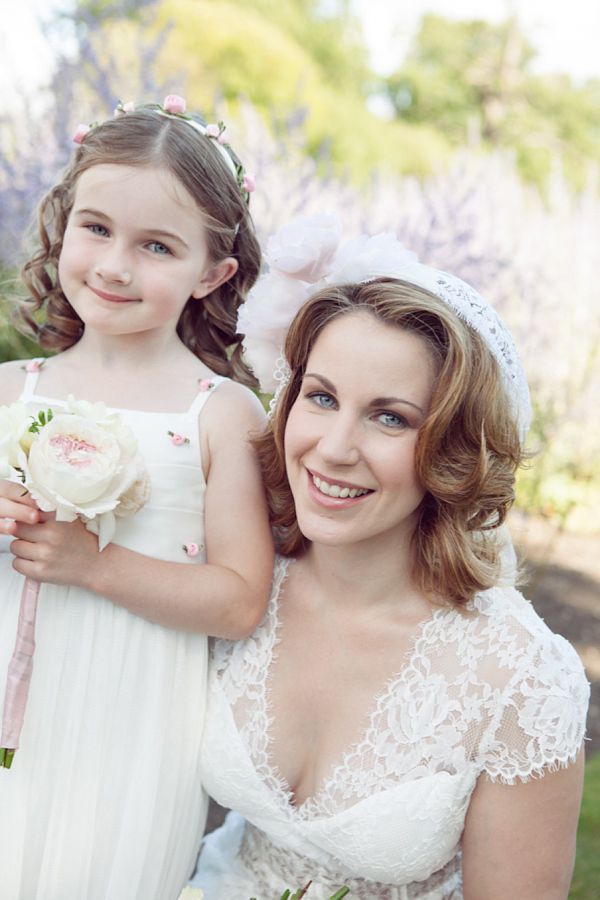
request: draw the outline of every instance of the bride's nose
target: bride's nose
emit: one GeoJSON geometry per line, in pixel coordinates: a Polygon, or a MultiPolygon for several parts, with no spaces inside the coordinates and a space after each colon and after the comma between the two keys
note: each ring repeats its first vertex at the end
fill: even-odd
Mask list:
{"type": "Polygon", "coordinates": [[[324,431],[320,439],[318,449],[324,461],[331,465],[354,465],[361,459],[360,438],[360,426],[349,416],[339,411],[329,417],[324,431]]]}

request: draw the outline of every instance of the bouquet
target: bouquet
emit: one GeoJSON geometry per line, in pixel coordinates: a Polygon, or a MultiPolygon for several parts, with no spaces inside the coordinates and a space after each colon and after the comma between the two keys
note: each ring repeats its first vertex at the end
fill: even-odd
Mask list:
{"type": "MultiPolygon", "coordinates": [[[[203,900],[203,892],[199,889],[189,887],[184,889],[178,900],[203,900]]],[[[301,900],[306,894],[312,882],[309,881],[305,887],[292,894],[289,889],[285,891],[280,900],[301,900]]],[[[349,888],[343,887],[334,894],[329,900],[342,900],[349,892],[349,888]]]]}
{"type": "MultiPolygon", "coordinates": [[[[57,521],[73,521],[79,517],[97,537],[100,552],[112,540],[116,526],[116,516],[126,516],[137,512],[147,501],[150,491],[149,478],[142,460],[137,451],[137,442],[130,428],[123,424],[118,414],[108,412],[104,404],[76,401],[70,396],[64,413],[53,415],[52,410],[38,412],[37,417],[28,413],[23,402],[0,407],[0,477],[20,481],[43,512],[55,512],[57,521]]],[[[9,666],[0,739],[0,767],[10,768],[19,741],[33,666],[34,636],[39,584],[35,579],[26,578],[22,593],[15,649],[9,666]]]]}

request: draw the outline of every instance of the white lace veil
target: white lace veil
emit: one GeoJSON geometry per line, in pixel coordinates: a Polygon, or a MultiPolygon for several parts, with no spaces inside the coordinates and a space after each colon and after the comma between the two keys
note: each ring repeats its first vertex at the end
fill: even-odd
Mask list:
{"type": "Polygon", "coordinates": [[[271,409],[275,406],[279,394],[289,379],[289,368],[283,356],[283,347],[288,328],[296,313],[310,297],[328,285],[367,282],[379,277],[394,277],[427,289],[442,300],[483,337],[499,365],[518,424],[521,441],[525,439],[531,420],[531,404],[526,376],[511,334],[495,310],[469,285],[457,277],[419,263],[416,255],[405,248],[394,234],[384,233],[371,237],[365,235],[341,244],[341,222],[336,215],[318,214],[296,220],[268,239],[265,258],[271,269],[262,275],[239,310],[238,331],[245,336],[243,341],[246,359],[254,370],[264,392],[275,394],[271,409]]]}

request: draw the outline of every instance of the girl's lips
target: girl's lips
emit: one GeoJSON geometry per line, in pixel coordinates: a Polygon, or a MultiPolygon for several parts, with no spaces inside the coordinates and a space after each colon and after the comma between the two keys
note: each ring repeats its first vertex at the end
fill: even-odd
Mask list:
{"type": "Polygon", "coordinates": [[[89,289],[98,296],[102,299],[113,302],[123,303],[128,302],[132,302],[132,298],[125,297],[108,293],[95,288],[88,284],[89,289]]]}

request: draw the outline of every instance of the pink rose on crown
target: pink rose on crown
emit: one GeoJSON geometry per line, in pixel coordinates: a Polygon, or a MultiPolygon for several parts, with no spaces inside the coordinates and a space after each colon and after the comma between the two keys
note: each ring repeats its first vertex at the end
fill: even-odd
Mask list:
{"type": "Polygon", "coordinates": [[[82,143],[84,138],[91,129],[89,125],[79,124],[76,129],[74,133],[72,138],[73,142],[78,143],[82,143]]]}
{"type": "Polygon", "coordinates": [[[310,283],[315,283],[332,272],[335,267],[335,259],[341,238],[342,226],[338,214],[321,214],[300,218],[282,228],[268,239],[265,257],[272,269],[310,283]]]}
{"type": "Polygon", "coordinates": [[[185,99],[178,95],[169,95],[164,99],[163,107],[165,111],[175,114],[181,114],[185,112],[186,107],[186,103],[185,99]]]}

